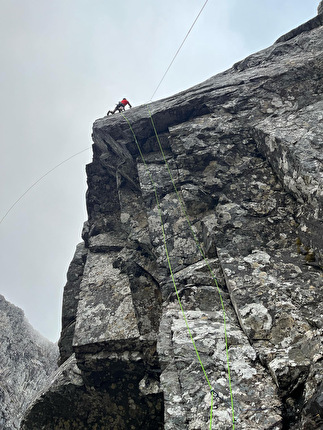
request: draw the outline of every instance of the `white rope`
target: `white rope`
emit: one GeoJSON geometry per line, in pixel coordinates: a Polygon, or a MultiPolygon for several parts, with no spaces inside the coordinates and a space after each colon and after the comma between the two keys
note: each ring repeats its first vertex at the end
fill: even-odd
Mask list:
{"type": "Polygon", "coordinates": [[[174,61],[179,53],[187,38],[194,26],[202,12],[208,1],[209,0],[206,0],[204,4],[198,14],[190,28],[187,33],[185,37],[174,56],[171,62],[165,72],[157,87],[149,100],[149,102],[152,101],[153,98],[163,81],[172,65],[174,61]]]}
{"type": "Polygon", "coordinates": [[[11,211],[26,194],[44,178],[53,171],[71,159],[84,152],[90,149],[90,147],[87,148],[71,156],[60,163],[51,169],[46,173],[43,175],[26,190],[12,205],[7,211],[0,221],[0,225],[3,221],[11,211]]]}

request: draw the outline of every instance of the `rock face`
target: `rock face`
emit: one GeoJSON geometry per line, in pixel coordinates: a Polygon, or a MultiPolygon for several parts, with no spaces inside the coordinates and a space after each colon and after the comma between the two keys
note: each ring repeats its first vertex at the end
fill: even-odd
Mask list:
{"type": "Polygon", "coordinates": [[[323,1],[321,1],[319,5],[317,11],[318,9],[318,15],[319,15],[323,13],[323,1]]]}
{"type": "Polygon", "coordinates": [[[25,318],[23,311],[10,303],[6,301],[4,297],[0,295],[0,325],[1,329],[0,334],[0,430],[10,430],[19,429],[21,419],[28,406],[39,390],[43,388],[46,383],[57,367],[58,350],[57,346],[48,341],[37,333],[30,325],[25,318]]]}
{"type": "Polygon", "coordinates": [[[220,430],[317,429],[323,426],[322,275],[323,239],[322,231],[323,131],[323,15],[319,15],[281,38],[274,45],[239,62],[229,70],[175,96],[113,116],[96,120],[93,129],[93,162],[87,166],[88,182],[87,205],[89,217],[83,232],[84,243],[79,245],[70,267],[64,294],[62,335],[60,340],[61,366],[53,383],[38,399],[26,414],[22,429],[143,429],[194,430],[211,428],[220,430]]]}

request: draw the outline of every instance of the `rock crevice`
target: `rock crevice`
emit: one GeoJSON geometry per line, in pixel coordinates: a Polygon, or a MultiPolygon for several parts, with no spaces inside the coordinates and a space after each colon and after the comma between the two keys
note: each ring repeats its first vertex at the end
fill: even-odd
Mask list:
{"type": "Polygon", "coordinates": [[[205,374],[217,395],[211,429],[232,429],[233,414],[238,429],[317,429],[322,423],[322,249],[322,146],[322,113],[323,29],[320,15],[279,39],[274,45],[239,62],[229,70],[172,97],[132,109],[125,114],[99,119],[93,125],[93,162],[87,166],[88,184],[87,200],[88,218],[83,231],[84,244],[79,245],[70,268],[64,295],[60,372],[51,386],[30,409],[24,420],[23,429],[94,429],[209,429],[211,393],[205,374]],[[205,373],[201,367],[174,291],[174,282],[205,373]],[[68,394],[72,413],[59,412],[59,402],[68,394]]]}

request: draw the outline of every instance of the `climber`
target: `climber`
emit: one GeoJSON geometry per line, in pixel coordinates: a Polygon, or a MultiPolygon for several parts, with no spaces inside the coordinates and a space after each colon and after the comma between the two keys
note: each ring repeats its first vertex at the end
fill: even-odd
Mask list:
{"type": "Polygon", "coordinates": [[[118,101],[118,103],[113,111],[109,110],[107,113],[108,116],[110,113],[113,114],[118,110],[119,112],[123,112],[124,111],[126,106],[127,106],[128,104],[131,109],[132,107],[129,101],[124,97],[119,103],[118,101]]]}

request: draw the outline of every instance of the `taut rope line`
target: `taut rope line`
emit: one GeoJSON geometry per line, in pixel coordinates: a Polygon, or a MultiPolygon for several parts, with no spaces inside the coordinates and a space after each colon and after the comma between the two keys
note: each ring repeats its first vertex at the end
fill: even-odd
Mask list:
{"type": "Polygon", "coordinates": [[[197,247],[201,255],[207,266],[216,286],[219,296],[221,304],[223,315],[223,321],[225,341],[226,350],[227,368],[229,385],[231,404],[232,418],[233,426],[233,430],[234,430],[234,409],[232,388],[229,356],[226,323],[226,317],[223,299],[221,293],[216,277],[211,268],[203,250],[193,229],[190,221],[186,211],[184,203],[179,193],[177,188],[162,147],[150,110],[147,104],[147,107],[156,138],[165,164],[167,168],[172,184],[181,207],[183,213],[189,226],[190,230],[192,234],[197,247]]]}
{"type": "Polygon", "coordinates": [[[89,147],[79,152],[78,152],[61,162],[59,164],[52,168],[43,175],[28,188],[11,206],[7,211],[3,217],[1,218],[0,223],[0,225],[11,211],[25,195],[43,179],[53,171],[55,170],[63,164],[75,157],[88,150],[92,148],[89,147]]]}
{"type": "Polygon", "coordinates": [[[172,65],[180,51],[190,33],[198,19],[202,12],[208,2],[208,0],[206,0],[204,4],[200,10],[192,25],[191,26],[182,42],[175,54],[169,65],[161,79],[154,92],[149,100],[150,101],[151,101],[162,83],[172,65]]]}

